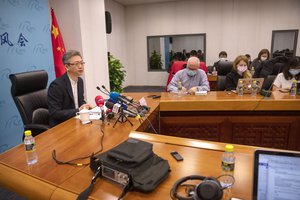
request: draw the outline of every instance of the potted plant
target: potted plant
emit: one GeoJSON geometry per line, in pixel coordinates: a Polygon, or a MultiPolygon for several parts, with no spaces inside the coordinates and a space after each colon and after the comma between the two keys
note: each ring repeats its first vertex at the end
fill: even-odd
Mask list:
{"type": "Polygon", "coordinates": [[[161,54],[157,52],[154,50],[150,58],[150,69],[162,69],[162,66],[163,64],[161,60],[161,54]]]}
{"type": "Polygon", "coordinates": [[[110,90],[113,91],[120,93],[124,90],[123,89],[122,84],[125,78],[126,72],[123,68],[124,68],[122,64],[119,60],[115,58],[111,55],[108,55],[109,76],[110,84],[110,90]]]}

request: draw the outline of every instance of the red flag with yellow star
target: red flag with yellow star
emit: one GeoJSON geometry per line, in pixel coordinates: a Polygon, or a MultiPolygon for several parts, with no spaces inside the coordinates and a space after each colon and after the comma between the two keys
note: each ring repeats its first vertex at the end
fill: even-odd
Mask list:
{"type": "Polygon", "coordinates": [[[56,77],[58,77],[64,74],[66,70],[62,61],[63,54],[65,53],[65,49],[64,44],[61,33],[59,29],[58,25],[53,9],[51,9],[52,22],[51,29],[52,48],[53,52],[54,61],[56,77]]]}

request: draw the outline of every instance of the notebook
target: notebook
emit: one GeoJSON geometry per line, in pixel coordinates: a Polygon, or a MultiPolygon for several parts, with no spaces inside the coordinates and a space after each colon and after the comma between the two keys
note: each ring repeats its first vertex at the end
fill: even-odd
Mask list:
{"type": "MultiPolygon", "coordinates": [[[[256,83],[258,87],[258,93],[259,93],[261,89],[263,84],[264,78],[249,78],[245,79],[239,79],[238,81],[238,85],[241,80],[243,83],[243,92],[244,94],[251,93],[251,86],[253,81],[256,80],[256,83]]],[[[238,87],[237,85],[236,91],[238,91],[238,87]]]]}
{"type": "Polygon", "coordinates": [[[269,151],[261,150],[256,150],[254,156],[254,168],[253,187],[252,200],[280,200],[282,199],[287,200],[300,200],[300,152],[297,153],[291,152],[269,151]]]}

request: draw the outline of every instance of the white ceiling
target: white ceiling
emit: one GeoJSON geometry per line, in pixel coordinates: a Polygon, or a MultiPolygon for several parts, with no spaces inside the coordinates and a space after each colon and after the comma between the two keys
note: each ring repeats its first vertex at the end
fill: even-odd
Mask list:
{"type": "Polygon", "coordinates": [[[157,3],[164,2],[177,1],[181,1],[179,0],[114,0],[117,2],[125,6],[133,5],[142,4],[157,3]]]}

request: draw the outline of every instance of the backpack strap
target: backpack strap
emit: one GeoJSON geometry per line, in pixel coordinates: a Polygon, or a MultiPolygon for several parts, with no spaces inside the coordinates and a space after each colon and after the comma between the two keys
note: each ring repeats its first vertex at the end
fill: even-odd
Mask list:
{"type": "Polygon", "coordinates": [[[130,189],[130,184],[127,184],[123,189],[121,194],[118,199],[118,200],[122,200],[130,189]]]}
{"type": "Polygon", "coordinates": [[[97,170],[92,178],[90,185],[83,191],[81,192],[77,198],[77,200],[84,200],[88,199],[88,197],[90,194],[93,188],[97,178],[101,175],[101,168],[100,165],[97,169],[97,170]]]}

